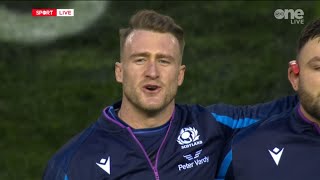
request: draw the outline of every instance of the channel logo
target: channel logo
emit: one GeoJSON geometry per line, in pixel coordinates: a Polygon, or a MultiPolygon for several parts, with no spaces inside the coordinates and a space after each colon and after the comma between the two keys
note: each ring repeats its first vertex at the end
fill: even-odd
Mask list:
{"type": "Polygon", "coordinates": [[[74,9],[56,9],[50,8],[47,8],[43,9],[32,9],[32,16],[39,16],[43,17],[48,16],[74,16],[74,9]]]}

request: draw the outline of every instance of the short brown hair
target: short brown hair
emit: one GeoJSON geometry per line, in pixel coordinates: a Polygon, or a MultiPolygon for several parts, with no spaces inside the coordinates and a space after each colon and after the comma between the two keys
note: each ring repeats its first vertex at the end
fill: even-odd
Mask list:
{"type": "Polygon", "coordinates": [[[120,40],[120,54],[122,54],[123,48],[126,40],[129,34],[134,30],[148,30],[156,32],[165,33],[170,33],[178,40],[180,48],[181,55],[183,54],[184,46],[185,46],[184,35],[183,29],[178,25],[177,25],[171,17],[164,15],[158,13],[152,10],[140,10],[135,14],[131,17],[128,28],[123,28],[119,30],[120,40]]]}
{"type": "Polygon", "coordinates": [[[300,37],[298,41],[297,53],[298,59],[301,50],[308,41],[318,37],[320,37],[320,19],[318,19],[311,22],[306,26],[305,27],[302,31],[300,37]]]}

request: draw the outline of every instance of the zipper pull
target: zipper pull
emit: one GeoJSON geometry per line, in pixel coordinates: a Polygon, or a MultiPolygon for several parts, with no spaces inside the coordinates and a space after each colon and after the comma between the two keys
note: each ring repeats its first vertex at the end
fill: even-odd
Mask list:
{"type": "Polygon", "coordinates": [[[160,180],[159,174],[156,167],[154,167],[153,170],[155,175],[155,179],[158,180],[160,180]]]}

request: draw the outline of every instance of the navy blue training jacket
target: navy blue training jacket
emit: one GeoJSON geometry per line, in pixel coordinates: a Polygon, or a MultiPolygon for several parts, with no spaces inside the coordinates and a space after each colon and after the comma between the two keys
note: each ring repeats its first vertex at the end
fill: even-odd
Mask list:
{"type": "Polygon", "coordinates": [[[222,104],[218,104],[207,107],[203,107],[198,105],[176,105],[174,113],[171,120],[166,134],[156,155],[154,164],[151,162],[144,149],[133,133],[131,128],[127,127],[115,120],[114,115],[110,113],[110,108],[119,108],[114,105],[106,108],[98,120],[89,127],[73,138],[58,151],[48,163],[43,176],[43,180],[98,180],[121,179],[139,180],[144,179],[150,180],[155,179],[169,180],[190,179],[213,180],[217,170],[219,156],[228,141],[234,132],[259,120],[270,116],[293,108],[298,101],[297,96],[289,96],[268,103],[251,106],[234,106],[222,104]]]}
{"type": "Polygon", "coordinates": [[[319,126],[304,117],[300,110],[299,105],[290,113],[284,113],[272,117],[267,120],[257,123],[249,127],[235,136],[228,150],[224,151],[226,155],[220,168],[217,179],[222,180],[309,180],[320,180],[320,174],[319,168],[320,160],[320,130],[319,126]]]}

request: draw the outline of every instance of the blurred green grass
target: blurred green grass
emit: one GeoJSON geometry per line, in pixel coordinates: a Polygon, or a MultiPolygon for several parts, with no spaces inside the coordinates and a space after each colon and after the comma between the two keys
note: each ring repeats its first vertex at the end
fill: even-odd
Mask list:
{"type": "Polygon", "coordinates": [[[233,2],[219,1],[214,2],[206,1],[197,2],[189,1],[180,2],[142,1],[133,2],[113,1],[102,18],[86,31],[74,36],[58,40],[48,45],[34,46],[29,46],[4,42],[0,44],[0,80],[1,84],[0,93],[0,151],[0,179],[6,179],[10,180],[19,179],[29,180],[40,179],[45,166],[48,160],[58,148],[74,135],[96,120],[103,108],[121,98],[121,86],[115,83],[113,69],[114,63],[118,58],[119,51],[118,34],[118,27],[125,27],[130,16],[139,9],[150,8],[171,16],[185,29],[187,42],[184,57],[184,62],[187,66],[187,72],[183,86],[178,90],[177,103],[199,103],[205,105],[221,102],[236,104],[251,104],[269,100],[285,95],[293,93],[287,79],[287,62],[295,57],[295,45],[300,32],[304,25],[291,25],[289,20],[277,20],[272,13],[277,9],[303,9],[305,23],[316,17],[315,2],[309,2],[287,1],[283,2],[259,1],[253,2],[237,1],[233,2]]]}

